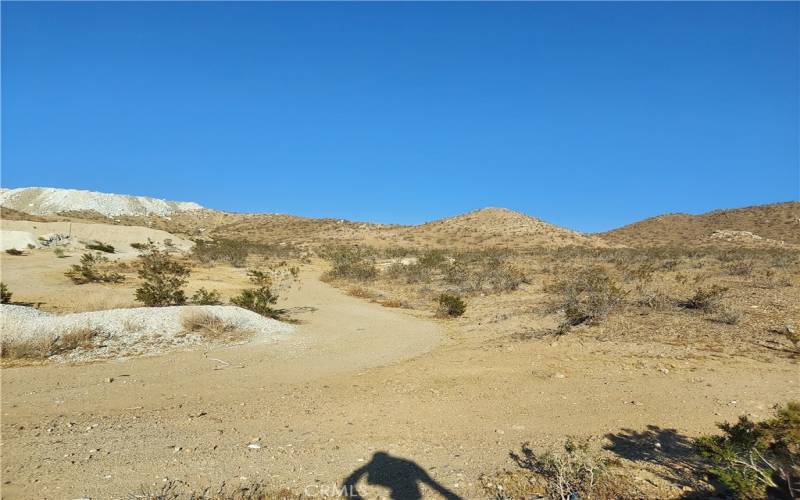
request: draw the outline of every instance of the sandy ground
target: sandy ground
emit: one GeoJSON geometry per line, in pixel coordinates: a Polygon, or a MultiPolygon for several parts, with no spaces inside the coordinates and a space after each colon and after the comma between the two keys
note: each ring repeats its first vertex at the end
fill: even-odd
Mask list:
{"type": "Polygon", "coordinates": [[[114,246],[116,251],[115,256],[126,258],[136,257],[139,253],[129,245],[133,243],[146,243],[149,239],[163,246],[164,240],[169,239],[176,249],[185,251],[191,249],[195,243],[189,240],[161,230],[135,226],[70,222],[36,222],[4,219],[0,223],[3,234],[9,230],[9,241],[21,240],[18,233],[30,233],[35,241],[41,236],[51,234],[70,235],[70,244],[65,248],[76,252],[83,251],[85,242],[98,241],[114,246]]]}
{"type": "MultiPolygon", "coordinates": [[[[489,325],[466,333],[425,313],[388,308],[348,296],[317,279],[322,267],[308,266],[282,306],[292,308],[300,323],[289,340],[273,345],[255,344],[206,352],[199,350],[111,362],[72,366],[55,364],[2,369],[2,494],[4,498],[126,498],[131,491],[176,479],[198,486],[255,479],[313,495],[351,475],[380,450],[415,462],[443,486],[465,498],[487,497],[478,477],[512,465],[507,455],[526,440],[542,450],[570,434],[608,436],[615,442],[629,441],[643,432],[673,441],[713,430],[716,422],[746,413],[765,418],[773,405],[800,395],[796,364],[778,359],[768,363],[728,356],[700,356],[678,348],[582,340],[579,336],[522,342],[496,336],[489,325]]],[[[53,256],[36,253],[3,267],[22,297],[41,289],[41,283],[59,280],[58,272],[35,263],[53,256]],[[24,289],[22,276],[39,285],[24,289]]],[[[221,270],[225,277],[242,281],[241,270],[221,270]]],[[[361,486],[361,493],[386,494],[386,490],[361,486]]],[[[122,300],[131,290],[112,287],[122,300]]]]}

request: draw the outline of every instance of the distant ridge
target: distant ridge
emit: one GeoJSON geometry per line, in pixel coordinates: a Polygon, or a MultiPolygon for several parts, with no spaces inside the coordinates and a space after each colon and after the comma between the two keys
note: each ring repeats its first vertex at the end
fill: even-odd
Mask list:
{"type": "Polygon", "coordinates": [[[772,243],[800,244],[800,201],[780,203],[729,209],[719,209],[699,215],[693,215],[681,213],[660,215],[639,221],[598,235],[607,241],[629,246],[686,245],[700,245],[723,241],[757,245],[772,243]],[[751,233],[758,238],[720,238],[726,233],[751,233]]]}
{"type": "Polygon", "coordinates": [[[170,201],[149,197],[104,193],[84,190],[31,187],[30,188],[0,189],[0,206],[34,215],[49,215],[67,212],[90,211],[107,217],[124,216],[145,216],[150,215],[169,216],[175,213],[203,209],[203,207],[193,202],[184,202],[170,201]]]}

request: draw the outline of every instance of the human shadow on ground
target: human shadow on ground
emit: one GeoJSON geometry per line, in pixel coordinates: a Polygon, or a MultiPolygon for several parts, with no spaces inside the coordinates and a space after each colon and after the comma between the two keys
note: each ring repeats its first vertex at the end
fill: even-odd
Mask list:
{"type": "Polygon", "coordinates": [[[462,500],[459,496],[434,480],[421,466],[410,460],[392,456],[385,452],[379,451],[374,454],[368,463],[352,472],[342,483],[344,496],[351,499],[363,499],[357,488],[357,483],[364,476],[367,484],[381,486],[390,490],[390,498],[396,500],[417,500],[422,498],[421,485],[425,484],[446,499],[453,500],[462,500]]]}
{"type": "Polygon", "coordinates": [[[648,424],[646,430],[640,431],[624,429],[617,433],[607,434],[606,437],[610,442],[606,449],[625,459],[642,464],[655,465],[650,471],[664,480],[693,489],[680,498],[687,499],[725,497],[725,489],[722,485],[703,479],[705,475],[704,459],[696,452],[692,439],[679,433],[676,429],[667,429],[648,424]]]}

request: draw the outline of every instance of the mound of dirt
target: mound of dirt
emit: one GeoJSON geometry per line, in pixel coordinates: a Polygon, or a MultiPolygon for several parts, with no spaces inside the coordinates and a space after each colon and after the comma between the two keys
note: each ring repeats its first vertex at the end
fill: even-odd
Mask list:
{"type": "Polygon", "coordinates": [[[6,189],[0,190],[0,206],[36,215],[44,215],[75,211],[93,211],[108,217],[123,215],[149,215],[168,216],[176,212],[188,211],[202,209],[200,205],[190,202],[176,202],[141,196],[122,195],[80,190],[32,187],[28,188],[6,189]]]}
{"type": "Polygon", "coordinates": [[[4,230],[0,230],[0,250],[4,251],[11,249],[24,250],[38,246],[37,240],[32,233],[25,231],[4,230]]]}
{"type": "Polygon", "coordinates": [[[37,346],[48,350],[69,340],[74,345],[62,346],[63,351],[49,357],[55,361],[82,361],[158,353],[200,343],[227,343],[247,340],[262,341],[274,341],[291,332],[292,326],[235,306],[204,306],[148,307],[117,309],[59,315],[45,313],[30,307],[2,304],[0,308],[1,339],[5,351],[24,344],[29,351],[37,346]]]}

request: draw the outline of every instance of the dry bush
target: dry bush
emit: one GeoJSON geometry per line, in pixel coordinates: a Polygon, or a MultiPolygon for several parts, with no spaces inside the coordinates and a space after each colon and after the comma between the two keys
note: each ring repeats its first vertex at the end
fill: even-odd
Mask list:
{"type": "Polygon", "coordinates": [[[143,486],[137,491],[128,495],[129,499],[154,500],[300,500],[304,496],[295,494],[287,489],[272,489],[259,482],[252,482],[245,484],[229,485],[224,482],[217,487],[193,488],[186,483],[174,480],[170,480],[156,487],[143,486]]]}
{"type": "Polygon", "coordinates": [[[250,337],[250,333],[242,330],[235,325],[227,322],[210,312],[209,311],[187,311],[182,316],[182,325],[185,332],[197,334],[206,342],[237,341],[244,340],[250,337]]]}
{"type": "Polygon", "coordinates": [[[549,287],[547,291],[556,294],[555,298],[551,305],[551,309],[565,311],[565,326],[575,326],[585,323],[597,323],[606,318],[612,311],[621,306],[625,293],[603,267],[596,266],[580,269],[567,278],[560,281],[549,287]]]}
{"type": "Polygon", "coordinates": [[[721,302],[724,294],[729,288],[715,284],[710,287],[698,288],[692,297],[680,304],[683,308],[698,310],[708,313],[718,311],[722,306],[721,302]]]}
{"type": "Polygon", "coordinates": [[[348,295],[358,298],[367,299],[375,299],[377,295],[365,288],[359,286],[355,286],[350,288],[346,291],[348,295]]]}
{"type": "Polygon", "coordinates": [[[512,452],[512,457],[519,467],[537,476],[540,481],[544,483],[544,489],[549,498],[564,500],[572,500],[578,498],[592,498],[598,487],[606,478],[609,461],[599,450],[594,450],[588,440],[578,441],[568,438],[563,445],[563,450],[549,452],[541,455],[536,455],[528,443],[522,445],[521,455],[512,452]]]}
{"type": "Polygon", "coordinates": [[[378,274],[375,264],[375,257],[374,252],[362,247],[329,247],[321,251],[321,255],[331,262],[331,268],[323,275],[323,279],[329,280],[334,279],[346,279],[356,281],[369,281],[375,279],[378,274]]]}
{"type": "Polygon", "coordinates": [[[204,264],[223,262],[236,267],[245,267],[247,260],[250,255],[283,259],[297,257],[301,255],[300,249],[290,244],[275,244],[259,243],[250,241],[229,239],[218,239],[213,241],[197,240],[192,251],[193,258],[204,264]]]}
{"type": "Polygon", "coordinates": [[[751,260],[743,260],[741,261],[735,261],[728,264],[724,268],[727,274],[734,276],[748,276],[752,275],[755,265],[755,263],[751,260]]]}
{"type": "Polygon", "coordinates": [[[44,336],[33,338],[20,338],[13,333],[4,332],[4,337],[0,345],[0,356],[5,359],[43,359],[54,355],[61,354],[80,348],[88,349],[93,347],[97,338],[106,336],[100,328],[86,327],[78,327],[70,330],[58,337],[44,336]]]}
{"type": "Polygon", "coordinates": [[[10,248],[10,249],[5,250],[6,254],[13,256],[21,256],[25,253],[21,250],[19,250],[14,248],[10,248]]]}
{"type": "Polygon", "coordinates": [[[724,307],[722,307],[716,315],[712,318],[712,321],[729,325],[736,325],[741,321],[742,317],[742,313],[736,310],[724,307]]]}

